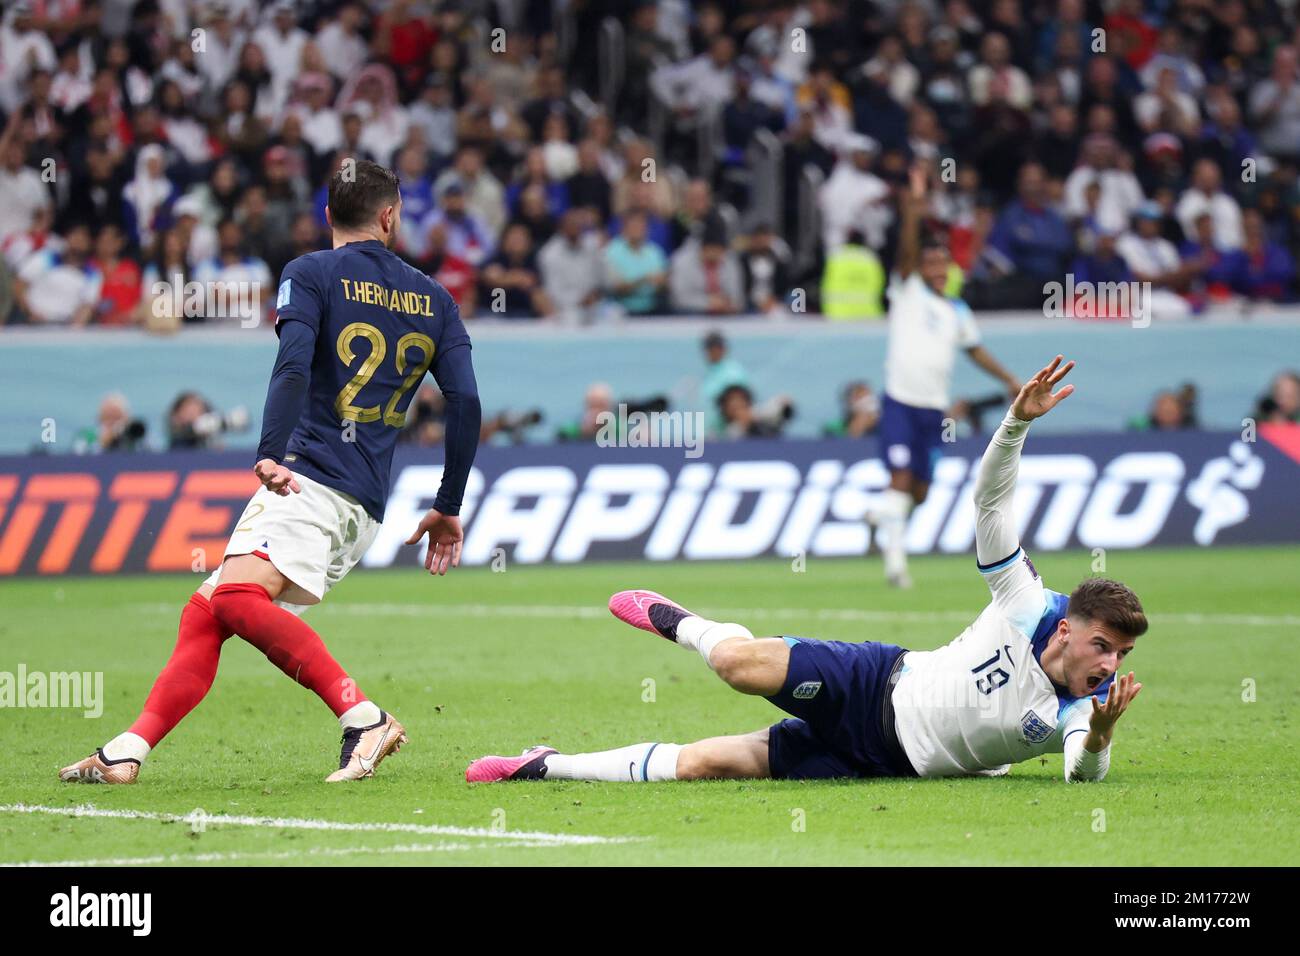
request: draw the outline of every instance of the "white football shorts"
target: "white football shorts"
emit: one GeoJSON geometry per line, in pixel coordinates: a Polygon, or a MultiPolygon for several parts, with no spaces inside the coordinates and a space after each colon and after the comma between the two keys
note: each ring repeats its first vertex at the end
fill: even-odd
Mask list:
{"type": "MultiPolygon", "coordinates": [[[[251,498],[229,539],[223,558],[253,553],[268,559],[290,582],[276,603],[296,613],[319,602],[359,562],[382,526],[354,498],[295,472],[301,491],[282,496],[261,487],[251,498]]],[[[220,567],[204,582],[215,587],[220,583],[220,567]]]]}

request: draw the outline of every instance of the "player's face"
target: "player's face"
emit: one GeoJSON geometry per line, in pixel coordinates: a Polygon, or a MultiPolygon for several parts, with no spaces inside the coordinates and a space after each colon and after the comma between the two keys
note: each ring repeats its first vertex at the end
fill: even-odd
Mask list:
{"type": "Polygon", "coordinates": [[[1067,617],[1062,623],[1067,640],[1062,660],[1068,690],[1073,696],[1080,697],[1094,693],[1103,682],[1117,672],[1123,660],[1135,645],[1135,639],[1118,634],[1096,621],[1082,621],[1067,617]]]}
{"type": "Polygon", "coordinates": [[[946,251],[936,248],[931,248],[924,251],[920,265],[920,272],[925,283],[935,292],[941,293],[946,286],[948,277],[949,258],[946,251]]]}

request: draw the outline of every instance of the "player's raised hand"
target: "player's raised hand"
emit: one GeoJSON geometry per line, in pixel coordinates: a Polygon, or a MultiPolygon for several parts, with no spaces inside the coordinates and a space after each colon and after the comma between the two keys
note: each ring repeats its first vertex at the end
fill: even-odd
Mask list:
{"type": "Polygon", "coordinates": [[[276,462],[272,459],[268,458],[257,461],[254,467],[255,474],[264,486],[269,490],[281,496],[286,496],[291,493],[298,493],[302,490],[300,485],[289,468],[276,462]]]}
{"type": "Polygon", "coordinates": [[[1111,737],[1115,724],[1139,693],[1143,685],[1135,680],[1135,674],[1131,671],[1126,675],[1120,675],[1112,686],[1103,705],[1096,696],[1091,697],[1092,709],[1090,727],[1093,732],[1107,740],[1111,737]]]}
{"type": "Polygon", "coordinates": [[[929,170],[923,161],[918,160],[912,163],[908,171],[908,185],[907,202],[911,210],[921,212],[925,210],[928,197],[928,190],[929,170]]]}
{"type": "Polygon", "coordinates": [[[423,564],[431,574],[444,575],[449,568],[459,566],[464,534],[459,518],[453,515],[445,515],[435,509],[430,509],[421,520],[416,530],[405,543],[409,545],[418,544],[427,531],[429,538],[429,546],[423,564]]]}
{"type": "Polygon", "coordinates": [[[1053,394],[1052,388],[1071,371],[1075,364],[1072,360],[1061,367],[1063,356],[1058,354],[1053,361],[1024,383],[1012,404],[1012,412],[1015,417],[1023,421],[1029,421],[1044,415],[1074,391],[1074,385],[1066,385],[1053,394]]]}

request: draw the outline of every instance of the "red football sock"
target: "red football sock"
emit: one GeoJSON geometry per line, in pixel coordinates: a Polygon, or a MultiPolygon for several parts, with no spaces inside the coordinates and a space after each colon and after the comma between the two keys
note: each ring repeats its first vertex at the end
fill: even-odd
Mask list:
{"type": "Polygon", "coordinates": [[[195,592],[182,610],[176,646],[170,658],[155,682],[141,713],[128,730],[144,738],[153,748],[201,701],[210,688],[216,675],[221,647],[232,632],[219,623],[207,598],[195,592]]]}
{"type": "Polygon", "coordinates": [[[318,634],[297,616],[273,603],[265,587],[252,583],[219,584],[212,597],[213,612],[219,621],[265,654],[271,662],[296,681],[315,692],[337,716],[367,699],[330,654],[318,634]]]}

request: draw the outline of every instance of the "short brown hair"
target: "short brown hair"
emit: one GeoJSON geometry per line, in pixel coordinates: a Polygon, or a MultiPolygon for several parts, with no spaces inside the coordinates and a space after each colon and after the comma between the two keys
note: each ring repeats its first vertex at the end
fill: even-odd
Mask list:
{"type": "Polygon", "coordinates": [[[384,206],[397,204],[399,197],[399,179],[394,172],[370,160],[357,160],[350,166],[351,160],[346,160],[331,179],[328,188],[328,204],[331,220],[335,228],[354,229],[368,225],[384,206]]]}
{"type": "Polygon", "coordinates": [[[1137,595],[1127,586],[1117,581],[1104,578],[1089,578],[1080,583],[1070,595],[1067,613],[1069,617],[1096,622],[1111,630],[1131,638],[1137,638],[1148,630],[1148,621],[1137,595]]]}

